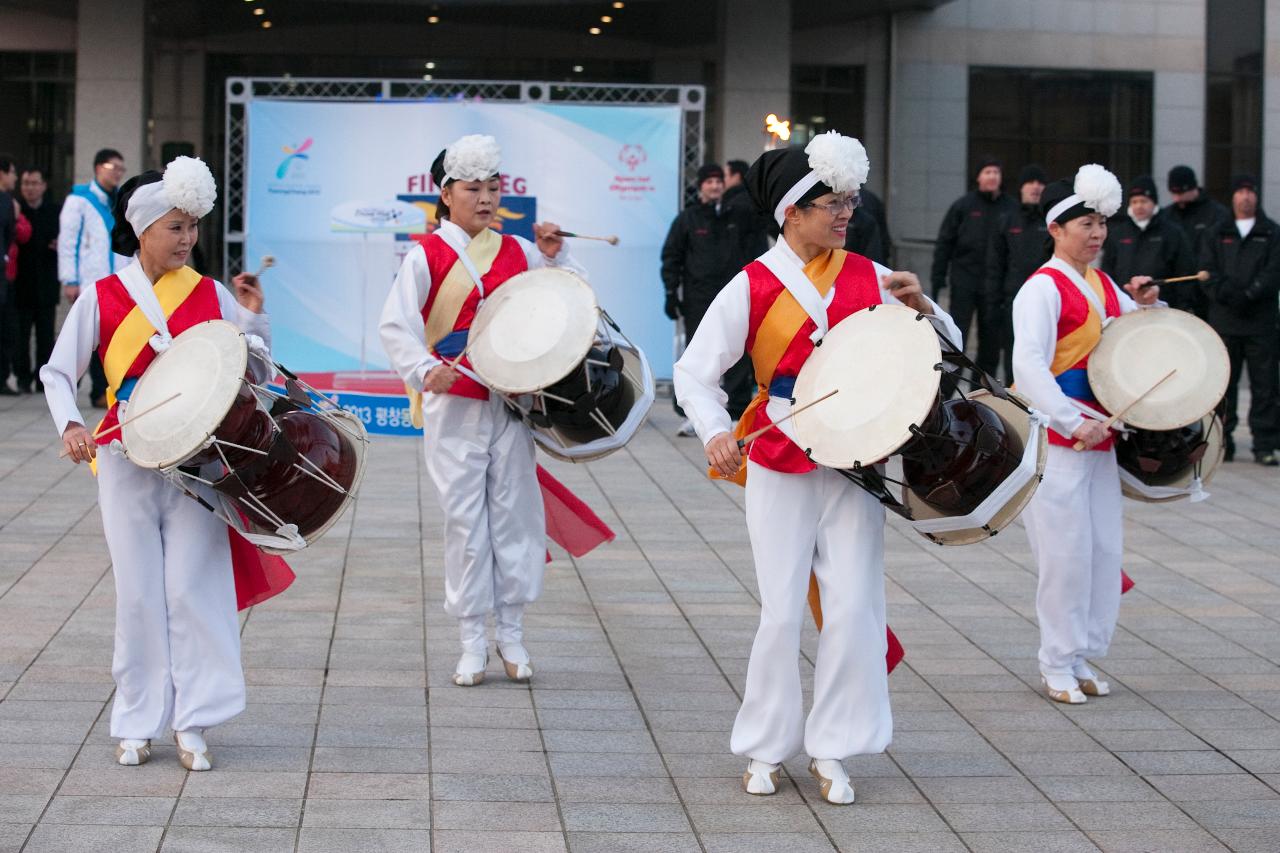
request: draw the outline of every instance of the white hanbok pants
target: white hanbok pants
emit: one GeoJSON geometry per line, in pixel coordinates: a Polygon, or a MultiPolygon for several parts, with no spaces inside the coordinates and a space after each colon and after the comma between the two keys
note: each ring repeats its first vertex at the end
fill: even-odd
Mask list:
{"type": "MultiPolygon", "coordinates": [[[[427,470],[435,486],[443,515],[446,583],[445,611],[456,618],[483,617],[492,610],[518,620],[522,606],[535,600],[541,592],[546,554],[545,513],[537,480],[534,442],[529,428],[514,417],[496,393],[487,402],[446,394],[424,395],[424,439],[427,470]]],[[[484,652],[483,636],[467,638],[476,653],[484,652]]]]}
{"type": "Polygon", "coordinates": [[[1115,451],[1076,451],[1068,447],[1050,445],[1043,479],[1022,516],[1039,573],[1036,606],[1041,636],[1039,660],[1043,675],[1068,675],[1077,662],[1106,655],[1116,626],[1121,593],[1121,567],[1123,548],[1122,496],[1115,451]]]}
{"type": "Polygon", "coordinates": [[[761,601],[760,624],[751,650],[743,702],[732,731],[731,750],[736,754],[771,763],[783,762],[803,749],[815,759],[842,759],[851,755],[882,752],[893,737],[885,655],[887,650],[883,563],[885,510],[877,500],[830,468],[820,468],[805,474],[778,473],[749,461],[746,491],[746,515],[761,601]],[[824,618],[815,667],[812,711],[804,717],[799,666],[799,651],[811,569],[817,574],[824,618]]]}
{"type": "Polygon", "coordinates": [[[99,503],[116,586],[116,631],[112,672],[117,686],[111,717],[111,735],[116,738],[145,739],[161,737],[169,725],[176,731],[214,726],[239,714],[245,708],[245,685],[241,661],[237,605],[227,525],[151,470],[145,470],[101,447],[98,456],[99,503]]]}

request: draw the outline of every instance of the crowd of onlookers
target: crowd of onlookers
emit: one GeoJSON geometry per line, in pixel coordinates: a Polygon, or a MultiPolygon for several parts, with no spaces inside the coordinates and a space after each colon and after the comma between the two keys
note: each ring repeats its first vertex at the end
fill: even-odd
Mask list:
{"type": "MultiPolygon", "coordinates": [[[[1139,275],[1162,279],[1208,272],[1207,280],[1165,284],[1159,295],[1166,304],[1204,319],[1220,334],[1230,358],[1230,382],[1222,407],[1228,461],[1234,457],[1238,379],[1247,370],[1251,401],[1248,419],[1255,461],[1275,466],[1280,448],[1280,228],[1261,211],[1259,182],[1253,175],[1235,175],[1231,181],[1230,207],[1215,201],[1200,187],[1194,169],[1180,164],[1167,174],[1168,203],[1163,207],[1155,179],[1146,175],[1133,177],[1124,187],[1124,206],[1110,222],[1099,266],[1120,285],[1139,275]]],[[[974,173],[975,187],[954,202],[943,218],[935,245],[930,281],[935,300],[945,296],[947,309],[976,352],[975,361],[982,370],[1012,382],[1012,302],[1023,282],[1050,257],[1052,247],[1040,200],[1049,176],[1036,164],[1022,168],[1013,187],[1007,187],[1001,162],[991,157],[980,159],[974,173]]],[[[746,162],[704,165],[697,174],[697,201],[686,206],[671,225],[660,259],[666,312],[686,340],[692,336],[715,295],[747,263],[762,254],[777,235],[772,220],[756,211],[743,186],[746,162]]],[[[864,189],[848,223],[846,248],[887,266],[892,246],[881,200],[864,189]]],[[[737,418],[756,391],[746,356],[724,376],[729,412],[737,418]]],[[[693,434],[687,421],[680,434],[693,434]]]]}
{"type": "MultiPolygon", "coordinates": [[[[48,170],[40,165],[21,165],[8,155],[0,154],[0,246],[4,251],[4,262],[0,270],[0,395],[6,396],[43,391],[38,371],[48,360],[54,344],[56,312],[63,295],[71,302],[78,297],[82,284],[91,284],[121,268],[129,260],[112,252],[111,239],[115,193],[127,173],[122,155],[115,149],[103,149],[94,156],[92,182],[75,186],[63,201],[50,196],[48,170]]],[[[107,382],[96,354],[90,364],[91,400],[95,406],[105,407],[107,382]]]]}

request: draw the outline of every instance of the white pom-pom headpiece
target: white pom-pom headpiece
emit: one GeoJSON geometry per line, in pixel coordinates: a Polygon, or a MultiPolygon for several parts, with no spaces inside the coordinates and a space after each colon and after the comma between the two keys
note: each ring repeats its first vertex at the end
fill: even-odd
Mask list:
{"type": "Polygon", "coordinates": [[[501,162],[501,150],[495,138],[488,135],[473,134],[462,137],[447,147],[443,163],[445,176],[442,186],[452,180],[473,181],[486,180],[499,173],[501,162]]]}
{"type": "Polygon", "coordinates": [[[824,184],[834,192],[857,192],[868,177],[870,165],[865,148],[858,139],[841,135],[833,130],[815,136],[804,149],[807,156],[810,172],[789,190],[775,208],[775,219],[780,226],[785,218],[785,211],[788,206],[793,205],[818,183],[824,184]]]}
{"type": "Polygon", "coordinates": [[[1058,203],[1046,213],[1046,224],[1054,222],[1059,216],[1077,205],[1081,205],[1108,218],[1114,215],[1121,207],[1123,196],[1123,190],[1118,178],[1104,167],[1098,164],[1088,164],[1081,167],[1076,174],[1073,185],[1073,193],[1058,203]]]}
{"type": "Polygon", "coordinates": [[[212,210],[216,197],[216,183],[207,165],[198,158],[181,156],[168,163],[161,181],[142,185],[135,190],[129,200],[126,216],[136,235],[140,235],[160,218],[175,208],[198,218],[205,216],[212,210]]]}

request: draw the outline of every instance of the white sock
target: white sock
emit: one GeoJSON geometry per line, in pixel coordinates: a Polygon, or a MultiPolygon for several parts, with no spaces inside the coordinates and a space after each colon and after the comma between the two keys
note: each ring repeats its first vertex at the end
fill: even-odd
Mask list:
{"type": "Polygon", "coordinates": [[[506,646],[518,646],[522,644],[523,632],[522,620],[525,608],[524,604],[498,606],[495,615],[495,636],[497,643],[506,646]]]}
{"type": "Polygon", "coordinates": [[[777,772],[781,765],[752,759],[749,763],[747,771],[750,777],[746,787],[748,793],[755,794],[772,794],[776,792],[776,787],[773,782],[771,774],[777,772]]]}
{"type": "Polygon", "coordinates": [[[1042,677],[1049,688],[1055,691],[1063,691],[1078,690],[1079,686],[1078,681],[1075,675],[1068,673],[1051,673],[1053,674],[1042,673],[1042,677]]]}

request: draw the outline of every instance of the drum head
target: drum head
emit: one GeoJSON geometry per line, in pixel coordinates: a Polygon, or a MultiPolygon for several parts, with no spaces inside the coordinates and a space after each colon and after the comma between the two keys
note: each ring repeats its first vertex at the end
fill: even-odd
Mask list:
{"type": "MultiPolygon", "coordinates": [[[[1139,480],[1126,476],[1121,477],[1122,494],[1126,497],[1143,503],[1163,503],[1186,499],[1191,496],[1189,491],[1196,472],[1196,466],[1188,464],[1177,476],[1157,489],[1149,488],[1139,480]],[[1181,494],[1169,494],[1167,490],[1189,490],[1181,494]]],[[[1200,462],[1199,471],[1202,486],[1207,486],[1222,463],[1225,452],[1223,421],[1215,414],[1210,414],[1201,420],[1207,446],[1200,462]]]]}
{"type": "Polygon", "coordinates": [[[477,374],[493,389],[506,394],[525,394],[543,389],[564,377],[585,358],[595,338],[599,310],[591,286],[578,276],[563,270],[544,268],[521,273],[504,282],[481,306],[471,327],[469,359],[477,374]]]}
{"type": "Polygon", "coordinates": [[[137,382],[125,412],[125,419],[159,404],[159,408],[122,427],[121,438],[131,462],[145,468],[166,468],[179,464],[201,448],[206,440],[219,426],[239,392],[247,368],[248,352],[243,332],[225,320],[211,320],[191,327],[177,336],[168,350],[159,354],[137,382]],[[176,394],[182,395],[170,402],[162,403],[176,394]]]}
{"type": "Polygon", "coordinates": [[[1105,329],[1098,345],[1089,357],[1088,376],[1091,388],[1102,406],[1111,412],[1120,412],[1170,371],[1177,372],[1130,409],[1122,418],[1125,423],[1141,429],[1166,430],[1182,427],[1201,419],[1215,407],[1225,393],[1229,376],[1229,359],[1220,337],[1207,323],[1186,312],[1174,309],[1159,308],[1134,311],[1112,320],[1105,329]]]}
{"type": "MultiPolygon", "coordinates": [[[[1024,447],[1031,441],[1037,444],[1036,476],[1031,478],[991,519],[984,527],[921,534],[942,545],[966,545],[985,540],[1009,525],[1028,504],[1040,482],[1047,459],[1048,447],[1047,430],[1040,428],[1033,434],[1031,420],[1028,414],[1012,402],[998,398],[984,388],[965,395],[967,399],[984,404],[996,412],[1006,424],[1021,440],[1024,447]]],[[[909,489],[904,489],[904,502],[916,520],[946,517],[930,506],[909,489]]],[[[1025,399],[1010,391],[1009,393],[1025,403],[1025,399]]]]}
{"type": "Polygon", "coordinates": [[[796,408],[838,389],[838,394],[796,415],[793,420],[798,443],[816,463],[835,468],[852,468],[856,464],[869,465],[890,456],[911,437],[910,426],[922,424],[937,401],[940,381],[941,345],[933,325],[912,309],[894,305],[878,305],[850,315],[830,330],[799,371],[794,391],[796,408]]]}

